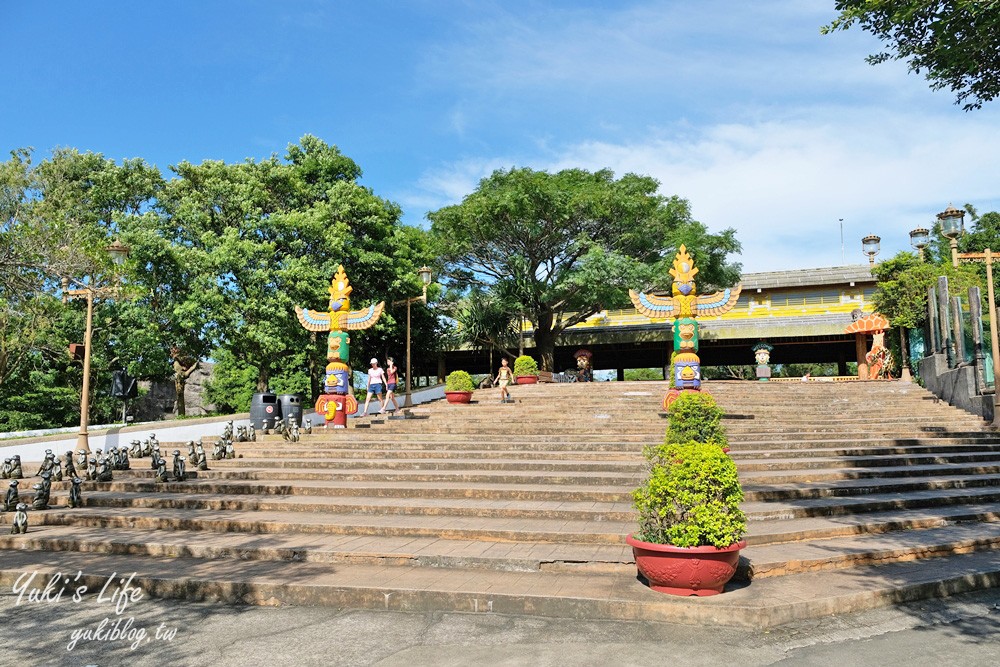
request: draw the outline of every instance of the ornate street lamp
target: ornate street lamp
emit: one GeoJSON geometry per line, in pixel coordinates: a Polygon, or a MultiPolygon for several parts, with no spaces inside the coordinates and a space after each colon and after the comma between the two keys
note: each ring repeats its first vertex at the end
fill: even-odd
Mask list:
{"type": "Polygon", "coordinates": [[[924,256],[924,250],[929,243],[930,233],[928,229],[919,227],[909,232],[911,246],[917,249],[919,257],[923,262],[924,256]]]}
{"type": "Polygon", "coordinates": [[[964,232],[964,219],[965,211],[956,209],[950,204],[947,209],[937,215],[942,234],[950,240],[953,267],[958,267],[958,257],[957,240],[964,232]]]}
{"type": "MultiPolygon", "coordinates": [[[[80,422],[80,428],[77,445],[78,449],[90,452],[88,431],[89,421],[89,398],[91,355],[93,324],[93,307],[95,298],[112,295],[116,292],[116,287],[96,287],[92,284],[84,283],[65,277],[62,280],[62,299],[64,303],[74,299],[85,299],[87,304],[84,346],[83,371],[81,403],[80,422]],[[78,285],[79,289],[69,289],[70,281],[78,285]]],[[[116,266],[122,266],[129,253],[129,248],[116,240],[105,248],[116,266]]]]}
{"type": "Polygon", "coordinates": [[[880,251],[880,237],[876,235],[870,235],[862,238],[862,253],[869,257],[870,266],[874,266],[874,258],[880,251]]]}

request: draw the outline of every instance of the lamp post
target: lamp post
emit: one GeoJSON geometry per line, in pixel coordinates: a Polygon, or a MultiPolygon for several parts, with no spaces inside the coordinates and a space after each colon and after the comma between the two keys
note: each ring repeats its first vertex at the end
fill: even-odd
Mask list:
{"type": "MultiPolygon", "coordinates": [[[[75,284],[79,285],[79,289],[68,289],[71,279],[63,277],[62,282],[62,296],[63,304],[73,299],[86,299],[87,309],[85,331],[82,387],[80,421],[80,430],[78,435],[77,448],[90,453],[88,430],[89,422],[89,400],[91,353],[93,325],[93,307],[95,298],[112,295],[117,289],[113,287],[99,287],[73,280],[75,284]]],[[[122,266],[129,253],[129,248],[116,240],[105,248],[116,266],[122,266]]]]}
{"type": "Polygon", "coordinates": [[[432,280],[432,272],[430,268],[426,266],[422,266],[417,272],[422,282],[422,292],[421,296],[413,297],[393,302],[393,307],[405,304],[407,308],[406,343],[406,373],[405,384],[404,407],[411,406],[411,304],[416,302],[427,303],[427,289],[432,280]]]}
{"type": "Polygon", "coordinates": [[[870,266],[874,266],[874,258],[880,251],[880,237],[876,235],[870,235],[862,238],[862,253],[869,257],[870,266]]]}
{"type": "Polygon", "coordinates": [[[953,267],[957,268],[959,262],[957,245],[958,245],[957,239],[964,233],[964,218],[965,212],[954,208],[950,204],[945,211],[937,214],[937,218],[941,227],[942,234],[950,240],[953,267]]]}
{"type": "Polygon", "coordinates": [[[921,261],[924,261],[924,250],[929,243],[929,237],[930,233],[928,229],[919,227],[909,232],[911,246],[915,248],[921,261]]]}

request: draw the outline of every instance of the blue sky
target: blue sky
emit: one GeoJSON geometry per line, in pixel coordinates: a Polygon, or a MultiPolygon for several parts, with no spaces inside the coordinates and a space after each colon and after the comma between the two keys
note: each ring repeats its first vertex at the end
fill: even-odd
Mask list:
{"type": "Polygon", "coordinates": [[[745,249],[740,259],[749,271],[842,264],[839,219],[843,218],[846,263],[861,263],[860,237],[873,233],[883,237],[883,257],[908,246],[908,230],[929,224],[950,203],[1000,211],[996,162],[1000,152],[1000,105],[965,114],[946,91],[936,92],[899,62],[872,68],[863,61],[879,44],[861,31],[822,36],[818,28],[834,16],[832,0],[729,2],[537,2],[232,0],[228,1],[106,2],[2,0],[0,55],[6,64],[0,102],[0,149],[33,146],[44,156],[55,146],[72,146],[114,158],[143,157],[163,169],[182,160],[265,158],[308,132],[337,145],[364,169],[363,183],[402,206],[409,224],[422,224],[427,211],[458,201],[494,168],[520,166],[552,170],[571,167],[651,174],[661,181],[661,193],[689,198],[695,216],[713,230],[734,226],[745,249]]]}

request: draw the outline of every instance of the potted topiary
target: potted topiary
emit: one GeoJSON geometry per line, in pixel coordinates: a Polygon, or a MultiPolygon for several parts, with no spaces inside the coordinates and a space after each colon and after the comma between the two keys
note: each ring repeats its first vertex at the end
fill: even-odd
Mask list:
{"type": "Polygon", "coordinates": [[[523,355],[516,358],[513,371],[516,384],[520,385],[527,384],[534,384],[538,382],[538,366],[535,360],[531,356],[523,355]]]}
{"type": "Polygon", "coordinates": [[[474,388],[474,384],[469,373],[462,370],[455,370],[446,377],[446,398],[449,403],[470,403],[474,388]]]}
{"type": "Polygon", "coordinates": [[[627,543],[632,546],[638,570],[652,589],[672,594],[704,596],[718,594],[735,573],[740,551],[745,545],[746,517],[739,507],[743,497],[735,463],[723,449],[725,436],[716,414],[711,411],[702,419],[698,419],[698,407],[717,408],[712,400],[710,405],[703,393],[681,394],[671,407],[671,422],[666,444],[644,449],[649,465],[649,476],[644,484],[633,492],[633,501],[639,516],[639,531],[627,537],[627,543]],[[686,434],[695,434],[708,442],[691,439],[681,442],[686,434]]]}
{"type": "Polygon", "coordinates": [[[725,453],[729,451],[728,441],[722,422],[724,412],[717,404],[711,395],[703,392],[683,392],[671,405],[668,412],[668,427],[666,437],[666,444],[685,444],[692,441],[719,446],[725,453]]]}

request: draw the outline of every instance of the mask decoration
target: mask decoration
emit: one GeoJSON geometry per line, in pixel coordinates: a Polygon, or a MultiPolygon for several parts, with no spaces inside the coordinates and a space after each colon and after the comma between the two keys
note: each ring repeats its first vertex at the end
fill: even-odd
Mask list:
{"type": "Polygon", "coordinates": [[[654,320],[673,319],[673,336],[674,348],[672,378],[674,387],[669,390],[663,401],[664,409],[668,410],[671,403],[684,391],[699,391],[701,386],[700,360],[697,354],[699,343],[699,324],[696,317],[723,315],[734,307],[741,291],[740,284],[709,295],[697,295],[695,277],[699,270],[688,253],[684,245],[679,248],[669,273],[673,278],[671,296],[659,296],[630,290],[630,297],[638,312],[654,320]]]}

